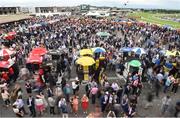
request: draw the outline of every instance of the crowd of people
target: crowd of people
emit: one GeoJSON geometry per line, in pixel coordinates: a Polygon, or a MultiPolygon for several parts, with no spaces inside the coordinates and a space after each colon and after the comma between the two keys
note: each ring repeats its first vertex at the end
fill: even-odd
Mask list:
{"type": "MultiPolygon", "coordinates": [[[[123,116],[130,117],[138,116],[137,105],[140,101],[139,99],[144,87],[142,83],[148,81],[149,92],[147,99],[148,103],[145,108],[152,106],[153,94],[154,90],[156,97],[159,97],[159,93],[162,87],[163,87],[164,98],[162,100],[161,116],[166,113],[170,104],[172,104],[172,99],[169,93],[170,91],[176,94],[177,92],[180,80],[180,65],[179,54],[175,54],[174,56],[165,55],[162,51],[167,50],[173,51],[180,50],[180,34],[178,31],[154,25],[136,22],[136,21],[125,23],[116,22],[111,19],[74,18],[74,17],[61,16],[61,17],[53,16],[55,17],[34,17],[23,21],[1,25],[1,34],[13,31],[17,33],[13,40],[1,42],[5,47],[16,49],[16,62],[20,68],[20,72],[19,76],[14,78],[16,83],[12,83],[5,81],[8,80],[1,75],[1,83],[0,85],[2,98],[6,107],[12,106],[13,110],[17,117],[22,117],[28,114],[33,117],[39,116],[44,116],[48,111],[51,115],[60,114],[64,117],[68,117],[71,112],[76,117],[83,113],[85,116],[92,117],[102,117],[106,115],[109,117],[119,117],[123,116]],[[101,47],[106,50],[105,57],[105,63],[101,63],[104,70],[99,80],[98,78],[101,70],[96,70],[94,75],[91,75],[91,80],[87,82],[84,88],[86,92],[82,94],[79,88],[83,87],[82,77],[77,75],[76,79],[71,82],[71,69],[75,66],[75,62],[78,58],[78,54],[79,50],[94,47],[101,47]],[[43,47],[49,50],[67,50],[57,62],[55,75],[52,70],[48,71],[43,70],[43,67],[39,66],[38,75],[34,70],[34,68],[28,69],[25,67],[27,57],[29,53],[34,47],[43,47]],[[125,65],[131,58],[135,58],[141,60],[143,70],[140,74],[138,71],[127,73],[127,77],[124,77],[125,65]],[[106,73],[108,69],[116,71],[121,70],[117,72],[123,76],[126,81],[124,85],[120,84],[118,81],[110,82],[106,73]],[[121,52],[120,49],[124,47],[139,47],[145,49],[146,53],[145,55],[137,54],[134,52],[121,52]],[[36,92],[33,84],[31,80],[35,80],[37,77],[40,87],[36,92]],[[101,37],[96,35],[97,32],[107,32],[112,35],[106,37],[101,37]],[[174,64],[170,69],[165,68],[166,62],[174,64]],[[61,75],[61,86],[57,86],[56,83],[61,75]],[[63,77],[63,74],[68,70],[68,77],[63,77]],[[26,82],[22,85],[17,81],[24,80],[26,82]],[[23,71],[27,71],[26,76],[22,76],[23,71]],[[91,103],[95,109],[89,110],[91,103]],[[25,110],[25,106],[29,107],[29,111],[25,110]],[[29,98],[24,98],[26,93],[29,98]]],[[[177,102],[173,116],[177,117],[180,109],[179,102],[178,100],[177,102]]],[[[48,58],[45,55],[44,58],[48,58]]]]}

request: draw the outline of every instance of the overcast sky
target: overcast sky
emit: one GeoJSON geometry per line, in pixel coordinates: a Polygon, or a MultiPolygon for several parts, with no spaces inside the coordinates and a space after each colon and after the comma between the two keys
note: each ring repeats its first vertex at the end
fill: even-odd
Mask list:
{"type": "Polygon", "coordinates": [[[151,8],[174,9],[180,9],[180,0],[0,0],[0,6],[27,6],[31,7],[36,6],[74,6],[82,4],[87,4],[99,6],[103,6],[120,7],[137,8],[151,8]],[[125,7],[124,3],[128,3],[127,4],[125,7]]]}

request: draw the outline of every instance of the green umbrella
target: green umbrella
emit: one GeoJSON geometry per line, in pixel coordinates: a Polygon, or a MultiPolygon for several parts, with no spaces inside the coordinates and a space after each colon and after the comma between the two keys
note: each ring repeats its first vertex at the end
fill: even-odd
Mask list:
{"type": "Polygon", "coordinates": [[[101,37],[106,37],[110,36],[110,33],[106,32],[98,32],[97,35],[101,37]]]}
{"type": "Polygon", "coordinates": [[[133,67],[140,67],[141,66],[141,62],[137,60],[133,60],[129,62],[129,65],[133,67]]]}

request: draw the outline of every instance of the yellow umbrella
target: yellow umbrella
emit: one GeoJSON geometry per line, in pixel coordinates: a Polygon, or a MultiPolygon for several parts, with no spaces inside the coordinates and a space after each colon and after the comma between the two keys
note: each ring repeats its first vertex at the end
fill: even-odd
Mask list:
{"type": "Polygon", "coordinates": [[[94,64],[95,64],[95,60],[91,57],[85,56],[81,57],[75,62],[78,64],[84,66],[90,66],[94,64]]]}
{"type": "Polygon", "coordinates": [[[178,51],[173,51],[171,52],[175,55],[173,56],[180,56],[180,52],[178,51]]]}
{"type": "Polygon", "coordinates": [[[172,52],[172,51],[167,50],[165,54],[165,56],[175,56],[177,54],[172,52]]]}
{"type": "Polygon", "coordinates": [[[88,55],[93,55],[93,53],[91,49],[82,49],[81,51],[80,49],[80,54],[81,56],[88,55]]]}

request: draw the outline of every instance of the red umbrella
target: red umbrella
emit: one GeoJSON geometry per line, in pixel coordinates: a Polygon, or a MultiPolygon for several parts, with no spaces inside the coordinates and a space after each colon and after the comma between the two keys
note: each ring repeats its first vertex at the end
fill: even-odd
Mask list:
{"type": "Polygon", "coordinates": [[[10,67],[15,63],[11,60],[7,60],[9,61],[0,61],[0,68],[8,68],[10,67]]]}
{"type": "Polygon", "coordinates": [[[12,31],[14,32],[9,32],[8,35],[16,35],[16,32],[12,31]]]}
{"type": "Polygon", "coordinates": [[[42,63],[43,59],[44,58],[38,55],[30,55],[27,59],[27,63],[40,63],[38,64],[42,63]]]}
{"type": "Polygon", "coordinates": [[[0,57],[3,57],[3,60],[6,61],[10,58],[10,56],[14,54],[16,52],[9,50],[11,49],[4,49],[0,50],[0,57]]]}
{"type": "Polygon", "coordinates": [[[7,35],[3,37],[5,38],[4,39],[8,40],[12,40],[16,37],[13,35],[7,35]]]}
{"type": "Polygon", "coordinates": [[[37,47],[39,48],[34,48],[31,52],[32,55],[44,55],[48,52],[47,51],[46,49],[42,47],[37,47]]]}

